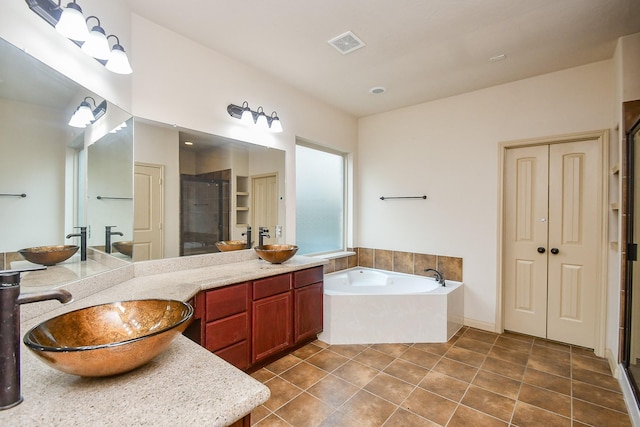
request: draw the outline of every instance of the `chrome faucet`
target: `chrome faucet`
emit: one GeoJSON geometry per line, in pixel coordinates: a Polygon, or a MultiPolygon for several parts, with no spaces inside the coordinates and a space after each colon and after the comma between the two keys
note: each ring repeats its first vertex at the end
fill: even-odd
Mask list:
{"type": "Polygon", "coordinates": [[[446,286],[445,281],[445,279],[442,273],[441,273],[435,269],[429,268],[430,269],[425,269],[424,272],[430,272],[430,271],[434,272],[434,279],[440,284],[443,286],[446,286]]]}
{"type": "Polygon", "coordinates": [[[251,238],[252,233],[252,229],[251,226],[247,226],[247,231],[244,233],[242,233],[242,236],[247,236],[246,239],[247,243],[246,244],[246,249],[251,249],[252,241],[252,236],[251,238]]]}
{"type": "Polygon", "coordinates": [[[20,304],[56,299],[62,303],[67,303],[71,301],[72,297],[68,291],[60,289],[55,289],[39,292],[20,294],[20,271],[42,270],[44,267],[25,270],[10,270],[0,271],[0,410],[9,409],[21,403],[23,399],[21,393],[20,358],[20,304]]]}
{"type": "Polygon", "coordinates": [[[269,232],[268,228],[264,227],[259,227],[259,245],[260,247],[263,246],[264,241],[264,237],[270,238],[269,232]]]}
{"type": "Polygon", "coordinates": [[[117,226],[105,226],[105,252],[109,254],[111,253],[111,237],[112,235],[116,235],[123,236],[123,232],[112,232],[111,229],[117,226]]]}
{"type": "Polygon", "coordinates": [[[68,239],[72,237],[80,237],[81,239],[81,261],[86,261],[87,255],[87,227],[73,227],[75,228],[79,228],[81,232],[73,234],[69,234],[65,237],[68,239]]]}

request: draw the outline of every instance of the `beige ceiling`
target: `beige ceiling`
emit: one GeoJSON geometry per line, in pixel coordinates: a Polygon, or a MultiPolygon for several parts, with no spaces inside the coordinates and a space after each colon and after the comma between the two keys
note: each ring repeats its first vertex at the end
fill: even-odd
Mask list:
{"type": "Polygon", "coordinates": [[[215,50],[280,79],[334,107],[360,117],[610,58],[614,55],[617,37],[640,32],[640,0],[264,0],[223,1],[219,0],[129,0],[133,12],[215,50]],[[367,44],[363,47],[345,56],[328,44],[329,40],[350,30],[367,44]],[[374,96],[368,91],[375,86],[384,86],[388,91],[374,96]],[[492,63],[489,58],[506,54],[506,59],[492,63]]]}

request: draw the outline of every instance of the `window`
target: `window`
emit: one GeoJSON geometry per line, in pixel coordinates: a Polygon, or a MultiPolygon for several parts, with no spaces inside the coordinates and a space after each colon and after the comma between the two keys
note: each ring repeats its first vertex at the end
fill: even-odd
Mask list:
{"type": "Polygon", "coordinates": [[[300,254],[315,254],[341,251],[345,250],[345,155],[297,144],[296,149],[296,243],[299,247],[300,254]]]}

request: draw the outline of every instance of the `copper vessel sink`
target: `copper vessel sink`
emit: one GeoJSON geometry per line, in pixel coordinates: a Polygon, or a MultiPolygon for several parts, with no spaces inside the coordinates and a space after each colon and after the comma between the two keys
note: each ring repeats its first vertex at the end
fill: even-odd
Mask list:
{"type": "Polygon", "coordinates": [[[167,349],[173,340],[181,334],[188,325],[194,311],[189,304],[175,300],[150,299],[117,302],[93,306],[73,311],[50,319],[34,327],[25,334],[23,341],[26,346],[45,363],[60,371],[85,377],[100,377],[123,373],[139,367],[167,349]]]}
{"type": "Polygon", "coordinates": [[[119,241],[117,242],[113,242],[112,245],[117,251],[127,256],[132,257],[133,251],[133,242],[131,241],[119,241]]]}
{"type": "Polygon", "coordinates": [[[216,247],[222,252],[240,250],[245,249],[247,245],[247,242],[242,240],[229,240],[225,241],[220,241],[215,243],[216,247]]]}
{"type": "Polygon", "coordinates": [[[77,252],[79,248],[77,245],[54,245],[52,246],[41,246],[22,249],[18,251],[27,261],[37,264],[48,266],[52,266],[58,263],[65,261],[77,252]]]}
{"type": "Polygon", "coordinates": [[[254,249],[260,258],[273,264],[279,264],[284,262],[290,259],[298,250],[298,246],[294,245],[282,244],[271,244],[267,245],[257,246],[254,249]]]}

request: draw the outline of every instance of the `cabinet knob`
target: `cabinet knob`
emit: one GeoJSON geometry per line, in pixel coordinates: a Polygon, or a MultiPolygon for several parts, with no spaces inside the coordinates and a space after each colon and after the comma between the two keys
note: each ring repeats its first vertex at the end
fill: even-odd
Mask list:
{"type": "Polygon", "coordinates": [[[541,254],[545,253],[545,251],[546,251],[544,247],[538,247],[537,250],[537,252],[541,254]]]}
{"type": "Polygon", "coordinates": [[[553,254],[556,255],[559,253],[559,249],[557,248],[553,248],[549,251],[553,254]]]}

